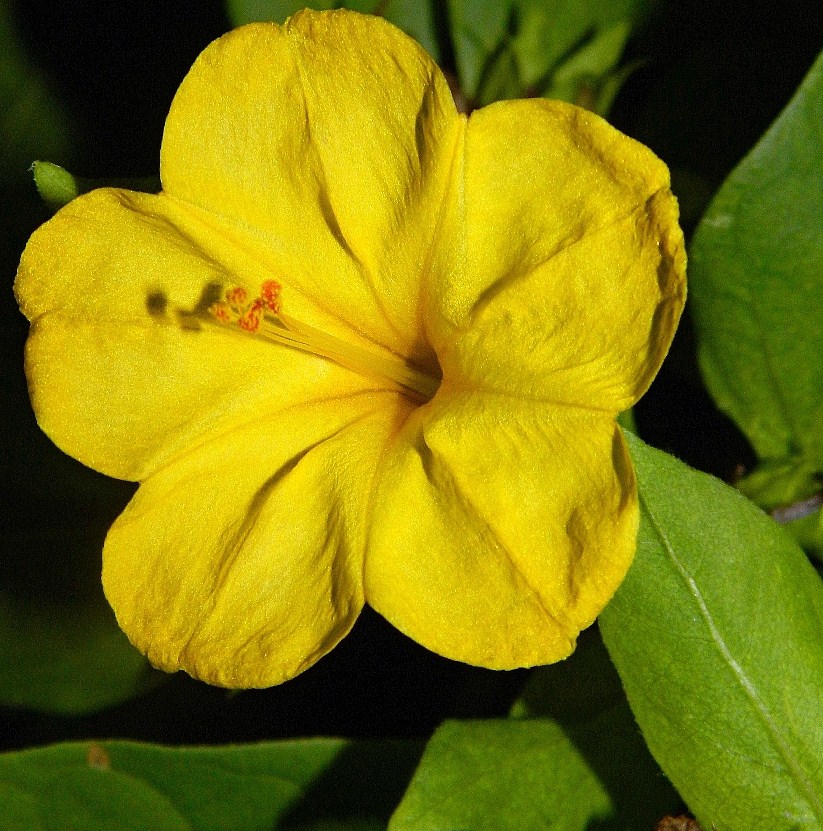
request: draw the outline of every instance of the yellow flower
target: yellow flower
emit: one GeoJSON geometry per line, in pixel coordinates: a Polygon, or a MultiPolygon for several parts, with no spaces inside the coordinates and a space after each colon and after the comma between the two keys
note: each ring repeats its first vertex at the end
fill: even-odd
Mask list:
{"type": "Polygon", "coordinates": [[[557,661],[572,652],[578,632],[593,621],[623,578],[633,556],[638,513],[635,479],[615,415],[643,395],[668,349],[683,305],[685,259],[666,167],[651,152],[584,110],[546,99],[497,103],[466,117],[457,113],[443,75],[417,45],[383,20],[347,12],[302,13],[285,24],[242,27],[208,46],[184,81],[168,114],[161,154],[162,194],[100,189],[72,202],[34,234],[22,258],[15,291],[32,327],[26,357],[32,402],[42,427],[60,447],[97,471],[143,483],[107,537],[103,558],[103,586],[125,632],[155,665],[230,687],[275,685],[313,664],[349,632],[365,601],[416,641],[449,658],[498,669],[557,661]]]}

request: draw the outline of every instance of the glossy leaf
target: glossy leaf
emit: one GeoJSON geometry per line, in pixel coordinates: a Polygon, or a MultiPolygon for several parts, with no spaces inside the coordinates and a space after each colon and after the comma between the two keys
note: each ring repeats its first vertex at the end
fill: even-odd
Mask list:
{"type": "Polygon", "coordinates": [[[87,831],[268,831],[272,829],[337,829],[349,831],[376,831],[383,827],[421,752],[417,742],[311,739],[228,747],[170,748],[119,741],[67,744],[0,755],[0,831],[56,831],[71,828],[87,831]]]}
{"type": "Polygon", "coordinates": [[[734,490],[627,435],[640,484],[642,515],[637,556],[622,586],[599,618],[604,640],[623,681],[632,708],[651,751],[703,825],[721,831],[755,828],[776,831],[823,829],[823,582],[794,541],[776,524],[734,490]]]}
{"type": "Polygon", "coordinates": [[[823,59],[822,53],[790,103],[756,146],[729,177],[709,207],[694,238],[690,264],[690,293],[699,339],[699,357],[707,386],[721,409],[730,415],[745,433],[761,459],[809,462],[819,474],[823,469],[823,239],[821,228],[823,205],[823,59]]]}

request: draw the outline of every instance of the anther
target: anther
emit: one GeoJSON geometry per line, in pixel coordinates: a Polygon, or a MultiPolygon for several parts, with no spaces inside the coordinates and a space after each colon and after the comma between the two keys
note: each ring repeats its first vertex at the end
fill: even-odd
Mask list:
{"type": "Polygon", "coordinates": [[[238,320],[238,325],[243,329],[251,333],[257,332],[260,326],[261,318],[263,310],[263,302],[259,297],[252,302],[240,316],[238,320]]]}
{"type": "Polygon", "coordinates": [[[439,385],[439,381],[404,360],[376,353],[330,335],[281,313],[280,284],[273,279],[262,283],[258,296],[249,301],[247,290],[239,286],[228,289],[224,294],[224,299],[209,306],[209,312],[214,322],[226,327],[237,327],[245,332],[260,338],[325,358],[365,376],[387,383],[398,391],[421,401],[431,400],[439,385]]]}
{"type": "Polygon", "coordinates": [[[261,293],[260,298],[265,306],[270,310],[276,314],[280,311],[280,294],[281,288],[280,284],[273,280],[268,280],[263,283],[261,287],[261,293]]]}
{"type": "Polygon", "coordinates": [[[238,286],[228,290],[225,295],[226,301],[233,309],[238,310],[245,305],[247,298],[247,292],[245,288],[238,286]]]}

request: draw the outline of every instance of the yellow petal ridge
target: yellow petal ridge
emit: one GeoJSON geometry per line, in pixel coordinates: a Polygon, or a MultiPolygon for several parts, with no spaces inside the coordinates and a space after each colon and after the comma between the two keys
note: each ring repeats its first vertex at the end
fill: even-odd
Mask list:
{"type": "Polygon", "coordinates": [[[669,189],[668,169],[648,149],[617,131],[596,115],[562,102],[533,99],[496,103],[474,113],[468,122],[460,180],[461,201],[452,208],[446,233],[459,240],[441,280],[430,282],[428,330],[447,384],[452,376],[462,385],[616,413],[631,406],[645,392],[667,352],[685,301],[685,255],[675,199],[669,189]]]}
{"type": "Polygon", "coordinates": [[[576,409],[559,409],[536,402],[509,400],[490,393],[471,393],[422,407],[404,424],[405,441],[395,443],[381,470],[366,554],[366,600],[406,634],[439,654],[468,663],[502,670],[554,662],[572,653],[578,632],[593,622],[621,581],[633,558],[639,513],[634,473],[619,429],[610,416],[576,409]]]}
{"type": "Polygon", "coordinates": [[[537,99],[493,104],[465,118],[457,113],[444,76],[418,45],[382,19],[343,11],[303,12],[282,25],[252,23],[217,40],[200,55],[172,103],[161,150],[161,195],[105,189],[77,198],[31,236],[14,285],[21,308],[32,323],[25,365],[38,422],[60,447],[94,469],[142,484],[108,535],[103,558],[103,586],[124,631],[155,665],[228,687],[262,687],[282,682],[314,664],[347,634],[365,602],[422,645],[450,658],[500,670],[562,660],[615,592],[633,558],[639,510],[634,474],[615,416],[645,393],[666,354],[685,301],[685,253],[666,167],[652,152],[577,106],[537,99]]]}

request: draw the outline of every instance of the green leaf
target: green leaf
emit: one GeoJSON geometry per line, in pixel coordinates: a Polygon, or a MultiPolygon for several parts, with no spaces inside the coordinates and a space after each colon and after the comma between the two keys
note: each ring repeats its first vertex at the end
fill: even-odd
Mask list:
{"type": "Polygon", "coordinates": [[[823,583],[793,539],[739,493],[711,477],[695,471],[627,434],[639,481],[642,513],[637,556],[624,582],[599,619],[604,641],[621,677],[632,708],[652,753],[703,825],[717,831],[823,829],[823,583]]]}
{"type": "Polygon", "coordinates": [[[633,408],[618,414],[617,419],[618,423],[623,429],[636,434],[638,432],[633,408]]]}
{"type": "Polygon", "coordinates": [[[695,235],[690,260],[690,294],[699,341],[699,357],[707,386],[721,409],[728,413],[746,434],[761,460],[786,460],[799,456],[812,464],[818,473],[823,471],[823,247],[823,57],[822,53],[787,107],[757,145],[728,178],[709,207],[695,235]]]}
{"type": "Polygon", "coordinates": [[[522,695],[511,711],[513,717],[551,718],[559,725],[607,790],[612,806],[611,817],[597,825],[598,830],[652,828],[663,815],[679,813],[683,807],[681,800],[649,752],[639,732],[617,674],[595,626],[583,634],[573,655],[565,661],[534,670],[522,695]]]}
{"type": "Polygon", "coordinates": [[[475,0],[448,0],[449,19],[457,71],[461,89],[467,96],[477,99],[484,74],[497,58],[508,36],[509,21],[511,14],[512,0],[496,3],[488,3],[475,0]]]}
{"type": "Polygon", "coordinates": [[[383,828],[422,751],[419,742],[312,739],[212,748],[170,748],[119,741],[67,744],[0,755],[0,831],[63,831],[67,828],[90,831],[249,831],[277,829],[375,831],[383,828]]]}
{"type": "Polygon", "coordinates": [[[516,703],[511,720],[446,722],[434,735],[407,792],[389,824],[389,831],[451,831],[459,828],[474,831],[516,831],[539,828],[555,831],[619,831],[651,827],[668,811],[675,811],[683,804],[660,772],[640,737],[619,680],[595,631],[583,637],[577,653],[566,662],[534,672],[521,700],[516,703]]]}
{"type": "Polygon", "coordinates": [[[239,26],[254,22],[274,21],[280,23],[303,8],[308,7],[318,10],[331,9],[341,5],[333,0],[314,0],[314,2],[305,3],[298,0],[226,0],[226,11],[233,26],[239,26]]]}
{"type": "Polygon", "coordinates": [[[807,553],[823,561],[823,494],[821,490],[821,477],[808,460],[796,457],[791,459],[761,462],[751,473],[736,482],[736,487],[745,495],[770,514],[775,521],[782,524],[807,553]]]}
{"type": "Polygon", "coordinates": [[[389,824],[388,831],[453,831],[457,829],[476,831],[518,831],[535,828],[569,831],[584,831],[593,822],[610,816],[611,805],[607,792],[558,724],[550,720],[453,721],[444,723],[433,736],[409,788],[389,824]]]}
{"type": "MultiPolygon", "coordinates": [[[[53,603],[50,608],[20,601],[5,591],[0,596],[0,704],[70,715],[96,711],[131,698],[159,682],[164,676],[152,671],[141,654],[131,646],[104,602],[53,603]]],[[[62,551],[65,540],[54,547],[62,551]]]]}
{"type": "Polygon", "coordinates": [[[810,503],[820,505],[820,497],[819,493],[814,501],[810,500],[792,507],[792,511],[799,511],[796,519],[786,521],[785,527],[802,547],[806,551],[820,562],[823,562],[823,512],[819,509],[807,513],[810,503]]]}
{"type": "MultiPolygon", "coordinates": [[[[584,103],[582,99],[587,93],[594,99],[590,102],[592,110],[596,107],[601,87],[605,87],[607,79],[618,76],[621,82],[627,77],[626,73],[609,74],[618,63],[630,34],[630,23],[626,20],[621,20],[596,32],[592,38],[555,69],[547,87],[542,91],[546,97],[580,103],[584,103]]],[[[619,90],[619,83],[612,83],[606,91],[607,96],[597,109],[605,114],[619,90]]]]}
{"type": "Polygon", "coordinates": [[[418,41],[436,61],[440,60],[440,51],[435,14],[436,3],[417,0],[351,0],[347,2],[337,2],[333,0],[314,0],[308,3],[297,0],[226,0],[227,11],[230,19],[235,26],[257,21],[273,21],[281,23],[288,17],[305,7],[321,10],[342,7],[365,13],[379,14],[418,41]]]}
{"type": "Polygon", "coordinates": [[[448,6],[457,70],[463,92],[481,105],[496,100],[504,93],[509,97],[538,93],[576,102],[584,84],[592,84],[598,89],[618,63],[629,31],[647,14],[649,3],[644,0],[611,0],[604,2],[589,0],[510,0],[502,3],[488,3],[483,0],[449,0],[448,6]]]}
{"type": "Polygon", "coordinates": [[[100,558],[105,530],[104,522],[89,520],[89,512],[80,502],[64,505],[56,502],[41,506],[42,513],[20,515],[14,523],[4,523],[4,578],[0,593],[0,704],[62,714],[78,714],[99,710],[128,699],[168,677],[153,670],[117,626],[114,616],[104,597],[100,580],[100,558]]]}

